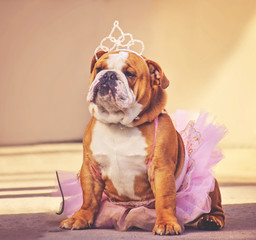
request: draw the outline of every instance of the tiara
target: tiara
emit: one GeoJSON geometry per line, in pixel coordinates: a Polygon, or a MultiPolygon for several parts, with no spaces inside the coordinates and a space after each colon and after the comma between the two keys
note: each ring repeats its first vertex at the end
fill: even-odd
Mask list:
{"type": "Polygon", "coordinates": [[[104,50],[102,51],[109,52],[115,50],[120,50],[133,52],[139,56],[144,59],[141,55],[143,53],[144,49],[144,43],[140,40],[133,39],[133,38],[132,34],[128,33],[124,33],[120,27],[119,26],[119,22],[116,20],[113,25],[113,27],[109,35],[101,40],[99,46],[95,49],[94,54],[96,58],[96,60],[98,60],[97,53],[99,50],[104,50]],[[135,51],[131,49],[129,49],[133,46],[140,44],[140,51],[135,51]],[[116,30],[119,31],[120,36],[116,38],[113,35],[116,30]],[[111,46],[106,46],[109,45],[111,46]]]}

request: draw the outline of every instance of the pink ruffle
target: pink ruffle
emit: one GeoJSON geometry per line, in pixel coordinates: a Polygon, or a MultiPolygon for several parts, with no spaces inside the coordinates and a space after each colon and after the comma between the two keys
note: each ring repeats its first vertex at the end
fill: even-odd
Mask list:
{"type": "Polygon", "coordinates": [[[183,169],[183,171],[176,181],[177,195],[177,202],[176,213],[181,223],[189,223],[204,213],[209,213],[211,209],[211,200],[209,197],[209,192],[213,191],[215,183],[213,172],[211,168],[222,159],[222,154],[217,145],[224,136],[226,132],[226,127],[215,125],[207,113],[194,113],[192,112],[179,110],[171,116],[177,130],[181,135],[185,146],[186,152],[185,163],[186,165],[183,169]]]}
{"type": "MultiPolygon", "coordinates": [[[[170,115],[178,132],[181,134],[186,150],[185,164],[182,172],[176,180],[177,199],[176,213],[179,223],[183,225],[192,221],[204,213],[210,212],[211,200],[209,197],[209,192],[213,191],[215,182],[211,167],[218,163],[222,158],[221,150],[216,146],[226,133],[225,127],[215,125],[210,119],[207,113],[196,113],[178,110],[175,114],[170,115]]],[[[114,228],[123,231],[133,227],[137,227],[149,231],[153,229],[156,219],[156,214],[155,210],[142,203],[135,206],[128,206],[124,203],[118,204],[109,200],[105,194],[103,194],[101,207],[94,224],[95,228],[114,228]]],[[[76,174],[64,172],[59,172],[59,176],[63,192],[65,199],[64,214],[69,217],[81,207],[82,203],[82,192],[80,184],[76,174]]],[[[60,196],[60,190],[53,195],[60,196]]]]}

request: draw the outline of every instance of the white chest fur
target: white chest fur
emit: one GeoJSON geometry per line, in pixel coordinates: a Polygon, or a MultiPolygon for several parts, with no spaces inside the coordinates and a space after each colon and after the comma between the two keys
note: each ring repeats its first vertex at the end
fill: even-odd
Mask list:
{"type": "Polygon", "coordinates": [[[107,176],[111,180],[119,195],[123,195],[135,200],[139,200],[140,198],[134,194],[134,181],[136,176],[146,172],[147,170],[145,163],[147,145],[145,139],[138,128],[122,128],[118,125],[112,124],[105,124],[97,121],[94,127],[91,145],[91,150],[92,150],[94,159],[100,164],[102,176],[107,176]]]}

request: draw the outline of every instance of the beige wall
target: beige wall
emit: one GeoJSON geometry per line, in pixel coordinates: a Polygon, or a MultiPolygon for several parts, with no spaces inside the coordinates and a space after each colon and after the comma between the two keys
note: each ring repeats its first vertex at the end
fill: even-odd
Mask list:
{"type": "Polygon", "coordinates": [[[144,41],[145,45],[144,55],[160,63],[171,82],[167,109],[170,113],[177,109],[204,110],[211,112],[218,122],[226,125],[229,132],[222,145],[229,147],[256,147],[256,141],[256,82],[256,1],[242,0],[183,1],[157,0],[137,0],[125,1],[115,0],[95,1],[91,0],[33,1],[24,0],[16,1],[7,1],[1,0],[0,6],[0,145],[22,144],[43,142],[80,140],[89,117],[86,100],[89,74],[89,66],[92,55],[100,40],[109,33],[114,20],[118,19],[123,30],[131,32],[135,37],[144,41]]]}

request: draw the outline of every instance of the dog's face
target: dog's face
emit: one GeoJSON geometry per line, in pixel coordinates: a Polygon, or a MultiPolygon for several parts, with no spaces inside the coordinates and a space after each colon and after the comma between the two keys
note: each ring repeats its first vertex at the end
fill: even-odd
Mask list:
{"type": "MultiPolygon", "coordinates": [[[[150,60],[146,60],[134,53],[125,51],[116,51],[114,52],[105,53],[103,52],[99,53],[99,58],[97,62],[94,57],[93,61],[92,59],[90,85],[89,92],[87,98],[90,103],[89,108],[92,115],[99,120],[108,123],[119,123],[126,126],[133,126],[133,122],[139,120],[143,112],[152,107],[153,95],[156,95],[158,89],[162,90],[168,86],[169,82],[165,77],[159,65],[150,60]]],[[[158,101],[162,101],[161,97],[158,97],[158,101]]]]}

